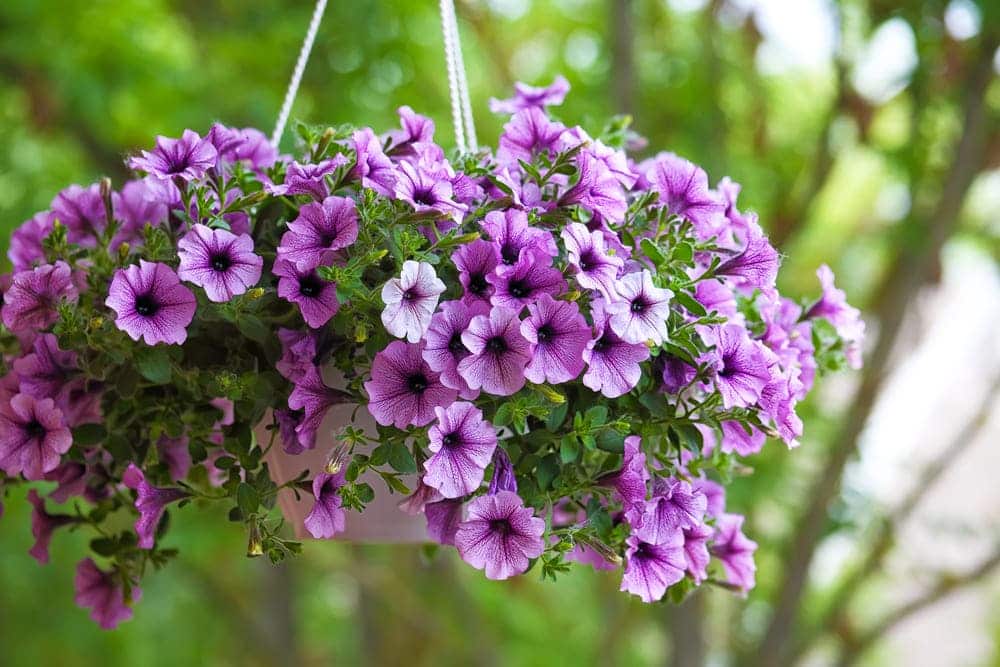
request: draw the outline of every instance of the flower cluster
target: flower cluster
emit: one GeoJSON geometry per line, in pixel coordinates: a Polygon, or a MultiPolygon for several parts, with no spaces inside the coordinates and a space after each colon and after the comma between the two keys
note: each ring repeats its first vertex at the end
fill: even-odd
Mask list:
{"type": "Polygon", "coordinates": [[[90,555],[77,567],[77,599],[103,628],[130,618],[143,574],[175,555],[163,545],[168,514],[189,505],[223,502],[249,535],[249,554],[278,560],[302,548],[283,534],[274,510],[277,493],[286,488],[316,499],[304,527],[317,539],[343,533],[348,512],[362,512],[377,492],[363,479],[382,478],[386,493],[402,494],[400,509],[425,516],[428,536],[495,580],[537,569],[553,579],[573,561],[622,572],[621,589],[651,602],[708,581],[745,591],[754,586],[754,543],[743,534],[743,517],[727,510],[724,484],[770,437],[795,447],[803,429],[795,410],[820,372],[859,363],[864,326],[825,266],[819,270],[823,296],[809,303],[782,297],[775,287],[780,258],[753,215],[737,207],[738,185],[725,178],[713,188],[701,167],[668,152],[637,162],[621,149],[630,135],[619,121],[596,138],[553,119],[545,107],[560,103],[569,88],[562,78],[549,88],[519,87],[516,97],[492,105],[509,116],[495,152],[448,156],[434,141],[434,123],[403,106],[399,130],[299,127],[301,151],[295,158],[278,154],[259,131],[214,125],[204,137],[190,130],[128,160],[138,177],[115,191],[109,182],[68,188],[14,233],[8,250],[14,273],[0,277],[5,374],[0,381],[0,482],[8,491],[25,482],[53,482],[45,499],[32,487],[34,557],[46,563],[49,542],[59,529],[96,529],[90,555]],[[268,474],[267,456],[293,456],[318,448],[331,451],[327,471],[276,484],[268,474]],[[332,405],[363,405],[378,428],[323,431],[332,405]],[[123,530],[108,518],[124,509],[135,514],[134,528],[123,530]]]}

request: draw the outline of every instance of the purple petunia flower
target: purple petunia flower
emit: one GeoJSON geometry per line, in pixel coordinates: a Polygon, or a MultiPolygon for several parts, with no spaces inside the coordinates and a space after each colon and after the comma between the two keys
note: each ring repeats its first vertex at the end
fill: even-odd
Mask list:
{"type": "Polygon", "coordinates": [[[615,175],[603,162],[587,152],[580,152],[574,160],[577,167],[577,182],[563,194],[559,201],[560,206],[578,205],[589,211],[602,220],[617,223],[622,222],[628,209],[628,204],[624,190],[615,175]]]}
{"type": "Polygon", "coordinates": [[[244,293],[258,282],[262,272],[263,258],[253,253],[253,239],[247,234],[236,235],[223,229],[211,229],[201,224],[195,224],[185,236],[178,241],[178,253],[180,260],[177,277],[203,288],[209,300],[215,302],[228,302],[235,296],[244,293]]]}
{"type": "MultiPolygon", "coordinates": [[[[295,428],[295,432],[299,445],[303,449],[314,449],[316,434],[327,412],[333,405],[344,403],[346,399],[345,394],[326,385],[317,367],[312,367],[296,380],[293,390],[288,398],[287,404],[290,409],[303,411],[302,417],[295,428]]],[[[286,442],[286,449],[293,448],[286,442]]]]}
{"type": "MultiPolygon", "coordinates": [[[[274,417],[277,422],[279,435],[283,449],[287,453],[293,455],[300,454],[306,450],[315,448],[314,432],[312,441],[307,441],[304,445],[300,440],[298,430],[303,421],[304,411],[280,408],[274,410],[274,417]]],[[[303,433],[308,437],[310,433],[303,433]]]]}
{"type": "Polygon", "coordinates": [[[7,255],[12,264],[14,271],[19,272],[29,269],[45,260],[43,241],[54,229],[55,215],[48,211],[38,213],[15,229],[11,234],[9,247],[7,255]]]}
{"type": "Polygon", "coordinates": [[[496,432],[492,424],[484,420],[482,412],[471,403],[459,401],[454,403],[446,409],[439,407],[435,408],[437,423],[428,429],[429,446],[432,456],[424,462],[425,473],[422,478],[425,484],[436,489],[446,498],[458,498],[474,492],[483,482],[485,470],[490,463],[497,444],[496,432]]]}
{"type": "Polygon", "coordinates": [[[860,311],[847,303],[845,292],[834,285],[834,275],[830,267],[824,264],[817,271],[823,292],[819,300],[808,309],[805,318],[821,317],[827,319],[835,328],[838,334],[845,342],[845,355],[850,366],[855,369],[862,368],[861,348],[865,334],[865,324],[860,315],[860,311]]]}
{"type": "Polygon", "coordinates": [[[726,276],[734,280],[737,285],[751,289],[756,288],[761,289],[773,287],[777,276],[780,260],[778,253],[771,245],[759,226],[755,223],[747,227],[747,239],[744,248],[737,254],[721,263],[716,270],[716,275],[726,276]]]}
{"type": "Polygon", "coordinates": [[[50,205],[53,218],[66,227],[68,242],[87,247],[96,247],[101,234],[107,226],[107,214],[104,199],[98,184],[93,184],[85,188],[77,185],[72,185],[58,193],[50,205]]]}
{"type": "Polygon", "coordinates": [[[388,133],[387,137],[389,141],[390,149],[393,153],[398,153],[406,146],[415,143],[432,142],[435,129],[434,121],[425,116],[415,113],[411,107],[405,105],[398,108],[397,112],[400,118],[401,130],[393,130],[388,133]]]}
{"type": "Polygon", "coordinates": [[[707,578],[707,569],[710,558],[707,542],[714,532],[712,528],[705,524],[700,524],[694,527],[683,529],[684,550],[686,569],[695,583],[699,584],[707,578]]]}
{"type": "Polygon", "coordinates": [[[657,358],[662,366],[662,390],[669,394],[676,395],[693,381],[698,371],[692,366],[679,358],[662,354],[657,358]]]}
{"type": "Polygon", "coordinates": [[[61,260],[53,264],[47,264],[15,273],[12,282],[3,297],[2,317],[4,325],[12,332],[36,332],[46,329],[58,320],[57,306],[63,300],[75,303],[78,298],[78,291],[73,281],[70,266],[61,260]]]}
{"type": "Polygon", "coordinates": [[[72,461],[67,461],[62,463],[53,470],[45,474],[44,479],[48,481],[53,481],[57,483],[57,487],[47,497],[58,503],[64,503],[71,497],[83,496],[87,490],[88,468],[84,464],[72,461]]]}
{"type": "Polygon", "coordinates": [[[140,260],[140,264],[117,270],[114,275],[105,304],[117,313],[116,326],[127,333],[135,342],[142,338],[149,346],[159,343],[182,344],[187,338],[186,328],[192,322],[196,308],[196,298],[190,290],[182,285],[176,273],[168,265],[140,260]]]}
{"type": "Polygon", "coordinates": [[[421,165],[415,165],[409,162],[402,162],[398,166],[396,183],[394,193],[396,198],[410,204],[417,213],[426,213],[437,212],[444,218],[450,218],[454,224],[460,223],[467,207],[453,200],[454,192],[450,179],[438,170],[428,169],[421,165]]]}
{"type": "Polygon", "coordinates": [[[502,166],[517,167],[520,159],[530,163],[536,154],[543,153],[552,156],[558,147],[560,138],[566,128],[562,123],[551,121],[542,109],[535,107],[529,107],[515,113],[509,122],[504,125],[496,155],[497,162],[502,166]]]}
{"type": "Polygon", "coordinates": [[[14,361],[13,368],[18,376],[20,391],[38,398],[51,398],[61,403],[60,398],[65,399],[69,381],[77,371],[77,354],[72,351],[64,351],[59,348],[56,336],[48,333],[37,335],[32,344],[32,352],[14,361]]]}
{"type": "Polygon", "coordinates": [[[486,278],[495,271],[501,260],[496,244],[490,242],[483,239],[477,239],[458,248],[452,253],[452,260],[459,271],[459,278],[464,290],[463,301],[468,302],[479,301],[488,304],[494,289],[486,278]]]}
{"type": "Polygon", "coordinates": [[[738,312],[737,305],[733,291],[719,280],[702,280],[697,283],[694,295],[695,299],[704,306],[707,311],[717,313],[738,322],[741,316],[738,312]]]}
{"type": "Polygon", "coordinates": [[[301,331],[284,328],[279,328],[278,337],[281,343],[283,352],[281,359],[276,363],[276,368],[283,377],[293,383],[297,382],[303,376],[314,369],[318,347],[318,338],[315,332],[309,331],[301,331]]]}
{"type": "Polygon", "coordinates": [[[570,83],[560,74],[549,86],[541,87],[531,86],[521,82],[514,82],[515,96],[509,99],[501,100],[492,97],[489,102],[490,111],[497,114],[512,114],[527,108],[552,106],[561,105],[570,89],[570,83]]]}
{"type": "Polygon", "coordinates": [[[274,184],[265,186],[265,190],[270,194],[278,196],[287,195],[311,195],[316,201],[323,201],[329,194],[329,188],[326,181],[326,176],[332,174],[340,167],[349,163],[348,158],[341,153],[331,158],[316,164],[301,164],[294,161],[289,164],[286,171],[283,184],[274,184]]]}
{"type": "Polygon", "coordinates": [[[75,602],[79,607],[91,609],[90,617],[103,629],[108,630],[116,628],[119,623],[131,619],[133,614],[131,605],[140,601],[142,594],[141,589],[134,584],[130,586],[127,600],[121,576],[117,571],[107,572],[100,570],[90,558],[85,558],[78,564],[74,581],[76,594],[75,602]]]}
{"type": "Polygon", "coordinates": [[[36,541],[28,553],[41,564],[47,564],[49,560],[49,546],[53,532],[60,527],[74,522],[74,518],[68,515],[53,515],[48,513],[45,508],[45,504],[35,489],[31,489],[28,494],[28,501],[34,506],[31,517],[32,533],[36,541]]]}
{"type": "Polygon", "coordinates": [[[125,486],[136,492],[135,508],[139,511],[139,517],[135,524],[135,528],[138,538],[138,547],[142,549],[152,549],[154,544],[156,532],[167,506],[190,496],[189,492],[176,488],[166,488],[156,487],[150,484],[141,470],[133,464],[129,465],[122,479],[125,486]]]}
{"type": "Polygon", "coordinates": [[[353,132],[352,139],[356,154],[356,163],[351,172],[352,177],[360,180],[363,187],[370,188],[382,196],[391,197],[395,189],[396,177],[396,171],[390,159],[384,153],[379,139],[370,128],[364,128],[353,132]]]}
{"type": "Polygon", "coordinates": [[[619,471],[604,475],[599,480],[600,485],[613,487],[622,501],[625,509],[629,511],[642,505],[646,499],[647,488],[646,483],[650,478],[650,474],[647,468],[645,455],[641,448],[641,438],[637,436],[629,436],[625,438],[622,465],[619,471]]]}
{"type": "Polygon", "coordinates": [[[516,493],[518,488],[516,476],[512,462],[506,451],[502,447],[497,447],[494,454],[492,463],[494,467],[494,472],[488,488],[488,493],[491,495],[504,491],[508,491],[516,493]]]}
{"type": "Polygon", "coordinates": [[[745,592],[755,587],[755,578],[756,566],[754,560],[754,553],[757,548],[757,544],[745,536],[741,530],[744,520],[743,516],[732,514],[721,514],[717,520],[715,533],[710,548],[711,554],[720,560],[726,573],[727,582],[740,588],[745,592]]]}
{"type": "Polygon", "coordinates": [[[277,250],[277,260],[293,262],[300,271],[307,271],[331,262],[335,255],[335,251],[348,247],[356,241],[358,234],[358,220],[354,201],[346,197],[333,196],[325,198],[322,202],[313,202],[305,205],[300,209],[298,217],[288,224],[288,230],[283,235],[277,250]]]}
{"type": "Polygon", "coordinates": [[[279,297],[298,305],[304,320],[310,327],[319,328],[328,322],[337,312],[339,308],[335,284],[321,278],[315,269],[299,270],[293,263],[285,261],[276,261],[272,272],[279,277],[277,292],[279,297]]]}
{"type": "Polygon", "coordinates": [[[667,540],[660,544],[653,544],[645,542],[633,535],[626,539],[626,555],[624,573],[620,590],[639,596],[645,603],[651,603],[661,599],[669,587],[683,579],[686,566],[683,544],[683,536],[680,530],[676,530],[667,540]]]}
{"type": "Polygon", "coordinates": [[[59,465],[61,455],[68,451],[72,443],[72,436],[64,421],[63,414],[50,398],[38,399],[28,394],[21,393],[13,396],[9,401],[0,402],[0,467],[10,476],[21,474],[28,480],[39,480],[59,465]]]}
{"type": "Polygon", "coordinates": [[[702,494],[694,490],[689,483],[672,478],[656,480],[652,498],[646,502],[642,512],[633,523],[633,535],[648,543],[657,544],[667,541],[682,528],[689,528],[702,524],[707,507],[707,498],[702,494]]]}
{"type": "Polygon", "coordinates": [[[192,460],[189,448],[189,439],[185,434],[178,437],[170,437],[162,434],[156,443],[159,460],[168,467],[171,479],[176,482],[186,479],[192,465],[192,460]]]}
{"type": "Polygon", "coordinates": [[[487,281],[495,288],[491,300],[492,306],[507,308],[519,313],[527,305],[534,302],[543,294],[557,296],[565,291],[566,283],[560,271],[551,265],[551,258],[537,249],[529,249],[512,267],[504,267],[486,277],[487,281]]]}
{"type": "Polygon", "coordinates": [[[444,386],[440,381],[439,373],[434,373],[422,357],[424,344],[411,344],[395,340],[375,356],[371,369],[371,378],[364,385],[369,397],[368,410],[380,425],[393,425],[401,429],[411,426],[424,426],[434,419],[434,408],[450,405],[457,397],[457,391],[444,386]]]}
{"type": "Polygon", "coordinates": [[[150,179],[140,179],[127,182],[120,191],[112,193],[112,199],[115,219],[122,222],[112,241],[112,247],[118,247],[122,242],[137,243],[141,241],[144,228],[146,224],[157,226],[167,221],[171,202],[161,184],[150,179]]]}
{"type": "Polygon", "coordinates": [[[339,489],[345,484],[345,477],[343,471],[336,474],[320,473],[315,476],[312,483],[312,487],[315,503],[312,509],[304,520],[304,525],[312,537],[316,539],[328,539],[339,533],[344,531],[346,523],[346,513],[342,507],[339,489]]]}
{"type": "Polygon", "coordinates": [[[524,369],[530,361],[530,343],[520,334],[520,324],[516,312],[502,307],[494,307],[488,315],[479,315],[471,319],[469,326],[462,334],[462,341],[471,354],[459,362],[458,370],[472,389],[481,389],[491,394],[503,396],[512,395],[525,385],[524,369]]]}
{"type": "Polygon", "coordinates": [[[474,316],[488,314],[490,309],[487,303],[478,300],[467,304],[461,301],[449,301],[441,303],[438,311],[433,316],[425,335],[426,344],[422,356],[432,370],[439,373],[442,384],[458,391],[460,396],[467,400],[474,400],[479,394],[479,390],[470,388],[466,380],[458,370],[458,363],[470,354],[462,340],[462,334],[474,316]]]}
{"type": "Polygon", "coordinates": [[[609,324],[609,316],[604,312],[600,302],[595,302],[592,312],[595,322],[596,334],[594,339],[589,342],[583,353],[583,358],[588,367],[582,379],[585,386],[610,398],[615,398],[625,394],[638,384],[641,377],[640,363],[650,358],[650,349],[643,343],[629,343],[616,334],[609,324]]]}
{"type": "Polygon", "coordinates": [[[721,450],[728,453],[735,452],[742,456],[748,456],[759,452],[763,447],[766,437],[764,433],[752,426],[733,420],[721,421],[722,436],[721,441],[721,450]]]}
{"type": "Polygon", "coordinates": [[[454,545],[457,533],[463,519],[463,504],[460,500],[452,499],[447,499],[428,503],[424,507],[424,514],[426,519],[428,535],[435,541],[443,545],[454,545]]]}
{"type": "Polygon", "coordinates": [[[147,172],[150,175],[162,180],[171,180],[178,178],[187,181],[202,178],[207,170],[215,166],[218,156],[218,151],[208,138],[203,138],[192,130],[185,130],[181,138],[175,139],[158,136],[153,151],[142,151],[140,156],[131,158],[127,163],[130,168],[147,172]]]}
{"type": "Polygon", "coordinates": [[[432,264],[407,260],[403,265],[400,277],[391,279],[384,284],[381,294],[385,307],[381,315],[381,320],[387,331],[392,335],[415,343],[421,340],[426,332],[438,303],[439,297],[445,290],[445,284],[437,277],[432,264]]]}
{"type": "Polygon", "coordinates": [[[722,397],[723,405],[727,409],[737,406],[745,407],[755,403],[772,377],[765,351],[760,343],[750,339],[745,329],[739,325],[727,324],[716,329],[716,340],[715,363],[716,373],[715,384],[722,397]]]}
{"type": "Polygon", "coordinates": [[[545,521],[533,516],[531,509],[524,507],[522,499],[513,492],[503,491],[496,494],[477,497],[467,505],[468,519],[460,524],[454,541],[462,559],[475,568],[485,570],[487,579],[502,580],[527,571],[530,559],[539,557],[544,550],[542,535],[545,529],[545,521]]]}
{"type": "Polygon", "coordinates": [[[616,281],[624,263],[621,257],[608,253],[605,236],[601,231],[592,231],[582,224],[574,222],[566,226],[560,234],[565,244],[569,263],[576,269],[575,279],[582,288],[598,290],[608,301],[616,296],[616,281]]]}
{"type": "Polygon", "coordinates": [[[655,344],[661,344],[668,339],[667,323],[670,313],[670,300],[674,294],[668,289],[657,288],[653,283],[651,273],[644,268],[641,272],[627,274],[617,282],[618,297],[607,304],[606,311],[610,316],[610,327],[625,341],[631,343],[642,343],[651,339],[655,344]]]}
{"type": "Polygon", "coordinates": [[[210,141],[216,149],[219,161],[224,163],[245,162],[253,169],[259,171],[273,166],[278,158],[278,150],[261,131],[254,128],[230,128],[218,123],[214,123],[205,139],[210,141]]]}
{"type": "Polygon", "coordinates": [[[536,301],[528,305],[529,316],[520,324],[521,335],[531,343],[531,360],[525,369],[526,379],[537,384],[547,383],[556,384],[574,379],[583,371],[584,365],[582,354],[590,340],[591,330],[575,302],[557,301],[547,294],[539,294],[536,301]]]}
{"type": "Polygon", "coordinates": [[[686,218],[693,223],[700,236],[711,236],[725,212],[726,204],[709,188],[707,175],[704,170],[691,162],[671,153],[664,153],[656,157],[651,168],[645,175],[651,189],[659,194],[658,204],[666,207],[670,213],[686,218]]]}
{"type": "Polygon", "coordinates": [[[504,265],[511,266],[516,265],[522,258],[533,250],[549,257],[558,256],[558,250],[552,235],[548,231],[530,226],[526,212],[516,209],[508,209],[504,211],[493,211],[487,214],[482,223],[482,227],[499,250],[500,257],[504,265]]]}

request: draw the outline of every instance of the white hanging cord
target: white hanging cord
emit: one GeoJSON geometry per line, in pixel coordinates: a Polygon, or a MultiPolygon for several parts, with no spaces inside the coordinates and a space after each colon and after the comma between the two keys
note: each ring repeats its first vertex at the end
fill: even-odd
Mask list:
{"type": "Polygon", "coordinates": [[[315,8],[309,25],[305,39],[301,47],[291,80],[285,96],[271,140],[272,145],[277,148],[282,137],[307,62],[328,0],[317,0],[315,8]]]}
{"type": "Polygon", "coordinates": [[[439,0],[446,61],[452,116],[456,145],[461,153],[467,152],[467,147],[465,139],[464,114],[463,116],[458,69],[458,62],[451,16],[454,9],[451,0],[439,0]]]}
{"type": "Polygon", "coordinates": [[[466,76],[466,71],[457,20],[457,16],[453,0],[448,0],[449,8],[449,24],[452,34],[452,40],[455,45],[455,55],[460,95],[466,135],[470,150],[474,152],[478,150],[478,145],[471,107],[469,89],[466,76]]]}

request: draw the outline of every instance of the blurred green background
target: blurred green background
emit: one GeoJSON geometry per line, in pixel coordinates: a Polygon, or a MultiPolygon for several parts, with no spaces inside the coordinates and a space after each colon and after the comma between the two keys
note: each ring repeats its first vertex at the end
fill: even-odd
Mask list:
{"type": "MultiPolygon", "coordinates": [[[[960,562],[938,557],[904,561],[927,543],[905,528],[922,517],[932,485],[995,484],[993,479],[936,474],[968,454],[965,448],[998,435],[989,418],[999,354],[994,326],[1000,325],[997,259],[1000,254],[999,5],[992,0],[460,0],[457,7],[480,142],[494,143],[504,121],[487,113],[487,98],[508,96],[513,80],[544,84],[562,72],[574,86],[558,116],[596,133],[612,113],[630,113],[652,152],[670,149],[705,166],[713,182],[728,174],[744,185],[740,208],[755,210],[784,257],[780,288],[792,297],[818,293],[815,267],[829,262],[852,302],[865,309],[871,336],[865,371],[829,379],[801,410],[807,426],[802,448],[792,453],[773,443],[750,461],[757,473],[734,482],[728,505],[748,515],[748,532],[758,543],[758,587],[745,601],[721,590],[700,590],[680,607],[644,605],[617,592],[620,575],[579,568],[556,584],[540,584],[535,573],[508,583],[488,582],[449,553],[431,557],[420,548],[309,543],[304,556],[279,569],[243,557],[246,536],[210,509],[191,507],[176,513],[169,540],[183,558],[145,580],[135,620],[104,634],[73,604],[72,575],[89,536],[59,532],[46,568],[29,558],[29,511],[20,488],[7,493],[0,540],[0,665],[256,665],[289,664],[537,665],[864,664],[1000,664],[1000,601],[995,574],[998,496],[977,497],[970,509],[984,558],[960,562]],[[923,348],[928,294],[971,294],[973,307],[987,314],[957,336],[958,345],[981,351],[955,378],[966,411],[940,408],[929,448],[914,434],[889,462],[869,454],[865,442],[894,439],[892,421],[910,417],[890,408],[898,375],[923,348]],[[893,632],[957,593],[980,591],[972,631],[976,652],[914,654],[893,632]],[[973,280],[948,267],[979,268],[973,280]]],[[[214,121],[271,130],[312,9],[305,0],[2,0],[0,10],[0,224],[4,237],[68,184],[124,178],[123,155],[189,127],[204,133],[214,121]]],[[[407,104],[437,120],[439,143],[452,145],[437,3],[405,0],[331,1],[291,117],[310,122],[353,123],[382,131],[396,124],[395,107],[407,104]]],[[[912,380],[950,386],[932,373],[912,380]]]]}

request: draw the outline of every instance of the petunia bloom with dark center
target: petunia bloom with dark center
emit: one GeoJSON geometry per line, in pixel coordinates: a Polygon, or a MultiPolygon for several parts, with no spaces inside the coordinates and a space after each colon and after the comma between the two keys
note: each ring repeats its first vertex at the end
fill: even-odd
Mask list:
{"type": "Polygon", "coordinates": [[[458,392],[442,384],[438,373],[433,371],[423,358],[424,345],[394,341],[376,355],[371,367],[371,378],[364,385],[369,397],[368,410],[380,425],[393,425],[401,429],[411,426],[424,426],[435,419],[434,408],[450,405],[457,397],[458,392]]]}
{"type": "Polygon", "coordinates": [[[23,475],[27,480],[39,480],[58,467],[62,455],[68,451],[72,443],[72,437],[63,415],[51,398],[37,399],[29,394],[21,393],[13,396],[7,401],[0,402],[0,468],[9,476],[23,475]]]}
{"type": "Polygon", "coordinates": [[[683,533],[679,529],[661,544],[650,544],[633,535],[626,539],[626,555],[624,572],[620,590],[639,596],[645,603],[652,603],[661,599],[669,587],[683,579],[687,565],[683,548],[684,542],[683,533]]]}
{"type": "Polygon", "coordinates": [[[175,139],[158,136],[153,151],[142,151],[141,155],[130,159],[128,163],[130,168],[141,170],[158,179],[167,180],[177,178],[187,181],[202,178],[207,170],[215,166],[219,152],[208,138],[202,138],[193,130],[185,130],[181,138],[175,139]]]}
{"type": "Polygon", "coordinates": [[[590,341],[591,330],[575,302],[557,301],[547,294],[541,294],[536,301],[528,306],[529,315],[520,325],[521,334],[532,344],[531,349],[532,360],[525,369],[525,375],[529,381],[538,384],[548,382],[554,384],[570,381],[578,376],[584,369],[583,352],[590,341]]]}
{"type": "Polygon", "coordinates": [[[137,341],[141,338],[149,345],[160,343],[182,344],[187,338],[186,329],[193,319],[196,308],[196,300],[194,294],[180,283],[178,275],[166,264],[148,262],[140,259],[140,264],[117,270],[112,281],[105,304],[117,312],[116,326],[137,341]]]}
{"type": "Polygon", "coordinates": [[[577,269],[575,276],[577,282],[582,288],[597,290],[607,299],[612,299],[616,293],[616,282],[624,263],[618,255],[609,254],[603,232],[590,230],[583,224],[575,222],[566,226],[562,231],[561,236],[566,246],[569,263],[577,269]]]}
{"type": "Polygon", "coordinates": [[[426,262],[407,260],[403,265],[400,277],[391,279],[384,284],[381,294],[385,307],[380,318],[387,331],[396,337],[405,338],[413,344],[422,339],[429,326],[440,296],[445,290],[444,282],[438,278],[432,265],[426,262]]]}
{"type": "Polygon", "coordinates": [[[559,270],[551,266],[551,258],[533,247],[520,257],[515,265],[503,268],[486,277],[495,290],[490,300],[493,306],[506,308],[519,312],[530,303],[534,301],[542,294],[557,296],[565,291],[566,283],[559,270]]]}
{"type": "Polygon", "coordinates": [[[317,328],[322,327],[335,315],[339,308],[339,302],[336,295],[336,285],[321,278],[314,269],[300,270],[290,261],[275,261],[274,274],[279,276],[278,289],[278,296],[290,302],[297,304],[305,321],[310,327],[317,328]]]}
{"type": "Polygon", "coordinates": [[[250,234],[237,235],[222,229],[212,229],[197,223],[178,243],[178,253],[180,260],[178,271],[179,278],[202,287],[211,302],[228,302],[235,296],[244,293],[258,282],[262,272],[263,258],[253,253],[254,244],[250,234]]]}
{"type": "Polygon", "coordinates": [[[495,306],[489,314],[474,317],[462,335],[462,341],[471,354],[458,363],[458,370],[471,388],[502,396],[512,395],[525,385],[524,369],[530,361],[530,344],[520,332],[520,322],[515,311],[495,306]]]}
{"type": "Polygon", "coordinates": [[[446,386],[459,391],[460,396],[467,400],[474,400],[479,394],[479,389],[472,389],[458,369],[458,363],[468,356],[469,352],[462,340],[462,335],[474,316],[489,314],[489,305],[478,299],[467,303],[463,301],[450,301],[442,302],[438,310],[433,316],[425,334],[424,359],[432,370],[440,374],[440,381],[446,386]]]}
{"type": "Polygon", "coordinates": [[[631,343],[642,343],[651,339],[655,344],[662,344],[668,337],[667,321],[670,315],[670,300],[674,294],[668,289],[658,288],[653,284],[651,273],[644,268],[641,272],[628,274],[616,282],[617,296],[607,305],[607,312],[611,315],[610,326],[624,341],[631,343]]]}
{"type": "Polygon", "coordinates": [[[471,403],[459,401],[446,408],[435,407],[437,422],[428,430],[429,448],[433,455],[424,462],[423,483],[438,490],[444,498],[459,498],[474,492],[483,482],[485,470],[490,463],[497,445],[496,432],[493,425],[483,419],[482,412],[471,403]]]}
{"type": "Polygon", "coordinates": [[[283,235],[277,250],[277,259],[294,263],[300,271],[306,271],[331,262],[336,252],[353,244],[358,237],[358,220],[354,201],[348,197],[333,196],[324,198],[322,202],[312,202],[301,207],[298,217],[288,224],[288,230],[283,235]]]}
{"type": "Polygon", "coordinates": [[[501,580],[520,574],[527,570],[530,559],[539,557],[544,550],[543,535],[546,523],[533,515],[531,509],[524,507],[522,499],[512,491],[501,491],[495,494],[480,496],[472,500],[467,506],[468,518],[459,525],[455,540],[460,556],[473,567],[484,570],[488,579],[501,580]]]}

